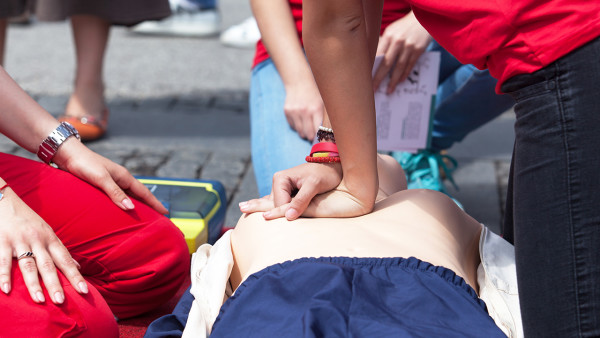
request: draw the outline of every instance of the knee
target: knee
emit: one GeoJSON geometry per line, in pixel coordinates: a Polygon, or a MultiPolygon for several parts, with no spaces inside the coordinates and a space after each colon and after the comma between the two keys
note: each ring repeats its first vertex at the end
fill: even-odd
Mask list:
{"type": "Polygon", "coordinates": [[[170,275],[176,274],[186,274],[189,270],[190,254],[182,231],[178,228],[168,219],[164,217],[153,223],[146,231],[150,232],[150,236],[147,240],[147,245],[154,247],[150,251],[153,256],[148,258],[160,262],[160,265],[168,271],[170,275]]]}
{"type": "Polygon", "coordinates": [[[110,290],[107,286],[104,295],[116,316],[120,318],[128,318],[151,310],[163,304],[176,294],[188,276],[190,265],[190,255],[183,234],[171,221],[164,217],[160,218],[140,229],[139,236],[135,241],[132,251],[136,252],[136,257],[129,260],[127,266],[121,266],[122,271],[113,274],[117,280],[110,284],[110,290]]]}
{"type": "Polygon", "coordinates": [[[190,257],[183,233],[166,217],[161,216],[147,224],[137,232],[136,237],[124,244],[129,255],[135,252],[135,257],[128,260],[127,264],[121,266],[122,273],[121,277],[123,284],[127,278],[130,285],[137,285],[137,291],[149,290],[154,288],[171,289],[166,285],[172,285],[176,289],[189,273],[190,257]]]}
{"type": "Polygon", "coordinates": [[[31,301],[29,293],[22,280],[18,280],[7,299],[0,302],[0,325],[2,329],[0,336],[5,337],[21,336],[40,337],[119,337],[118,327],[112,312],[105,301],[96,288],[90,285],[88,294],[82,295],[75,291],[63,275],[59,273],[59,277],[65,294],[65,302],[59,306],[49,301],[42,305],[35,304],[31,301]]]}
{"type": "Polygon", "coordinates": [[[494,83],[498,81],[492,77],[489,73],[489,70],[485,69],[482,70],[477,68],[471,64],[470,64],[462,66],[471,71],[471,76],[477,79],[483,79],[488,80],[494,83]]]}
{"type": "Polygon", "coordinates": [[[379,191],[378,196],[383,198],[391,195],[396,192],[407,189],[406,174],[398,162],[392,156],[379,154],[377,160],[377,164],[379,183],[379,191]]]}

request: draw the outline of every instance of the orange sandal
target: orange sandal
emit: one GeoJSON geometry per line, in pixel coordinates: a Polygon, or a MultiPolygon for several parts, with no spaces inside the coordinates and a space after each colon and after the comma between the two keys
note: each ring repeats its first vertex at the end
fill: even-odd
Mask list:
{"type": "Polygon", "coordinates": [[[96,140],[100,138],[105,134],[107,126],[107,122],[109,113],[108,109],[104,109],[101,114],[101,119],[91,116],[85,116],[79,117],[71,116],[67,114],[60,116],[58,120],[61,122],[68,122],[76,128],[79,133],[82,141],[91,141],[96,140]]]}

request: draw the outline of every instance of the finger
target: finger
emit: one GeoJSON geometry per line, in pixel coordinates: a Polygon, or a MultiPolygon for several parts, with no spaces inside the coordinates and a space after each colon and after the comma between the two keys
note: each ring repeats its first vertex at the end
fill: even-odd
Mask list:
{"type": "Polygon", "coordinates": [[[290,108],[286,107],[284,107],[284,114],[289,125],[292,129],[296,130],[295,121],[293,117],[294,115],[290,108]]]}
{"type": "Polygon", "coordinates": [[[294,220],[301,216],[307,208],[309,204],[314,197],[318,192],[318,182],[308,179],[306,181],[298,191],[298,192],[291,201],[289,206],[285,212],[286,219],[290,220],[294,220]]]}
{"type": "Polygon", "coordinates": [[[62,304],[64,301],[64,293],[59,281],[55,264],[51,257],[44,248],[35,246],[32,251],[36,252],[35,260],[39,274],[42,278],[45,287],[52,301],[56,304],[62,304]]]}
{"type": "Polygon", "coordinates": [[[275,173],[273,177],[272,191],[273,199],[275,207],[285,204],[290,202],[292,198],[292,192],[294,188],[290,178],[284,172],[280,171],[275,173]]]}
{"type": "Polygon", "coordinates": [[[323,118],[323,114],[321,110],[321,114],[314,114],[312,117],[312,122],[311,137],[311,141],[315,139],[318,129],[318,127],[322,124],[323,118]]]}
{"type": "MultiPolygon", "coordinates": [[[[40,284],[39,282],[38,273],[36,262],[34,257],[26,257],[18,260],[18,265],[23,277],[24,282],[29,292],[30,296],[35,303],[41,303],[45,302],[45,298],[40,284]]],[[[20,255],[26,252],[31,252],[30,248],[22,247],[17,247],[16,250],[17,254],[20,255]]]]}
{"type": "Polygon", "coordinates": [[[257,199],[253,199],[239,204],[240,210],[244,213],[265,212],[274,208],[275,208],[273,200],[268,198],[264,198],[257,199]]]}
{"type": "Polygon", "coordinates": [[[284,217],[286,212],[291,204],[287,203],[277,207],[273,208],[263,213],[263,217],[267,220],[271,220],[284,217]]]}
{"type": "Polygon", "coordinates": [[[376,52],[376,55],[380,55],[385,54],[389,47],[391,39],[384,33],[384,37],[383,35],[379,40],[376,52]]]}
{"type": "Polygon", "coordinates": [[[168,211],[156,197],[140,182],[136,179],[124,168],[120,166],[109,167],[110,178],[108,184],[112,182],[117,186],[117,190],[113,190],[116,197],[111,199],[125,210],[131,210],[135,208],[133,201],[123,192],[125,190],[135,197],[151,207],[158,212],[162,214],[168,213],[168,211]]]}
{"type": "Polygon", "coordinates": [[[405,70],[405,72],[400,79],[400,81],[402,81],[406,79],[410,74],[415,66],[419,58],[422,53],[411,53],[407,62],[407,66],[405,70]]]}
{"type": "MultiPolygon", "coordinates": [[[[111,169],[107,168],[107,171],[102,173],[99,178],[91,180],[102,190],[103,190],[112,201],[123,210],[131,210],[135,208],[134,204],[121,188],[120,185],[124,186],[127,190],[126,180],[123,173],[118,169],[111,169]]],[[[118,167],[125,171],[127,170],[119,166],[118,167]]]]}
{"type": "Polygon", "coordinates": [[[263,197],[256,199],[252,199],[245,201],[240,202],[238,205],[240,207],[240,211],[245,212],[243,209],[246,209],[246,205],[247,206],[254,201],[262,200],[266,200],[271,202],[272,203],[273,203],[273,199],[272,192],[271,194],[263,196],[263,197]]]}
{"type": "Polygon", "coordinates": [[[56,266],[62,273],[76,290],[81,294],[86,294],[89,292],[87,284],[85,280],[79,271],[80,267],[78,263],[74,260],[68,251],[60,241],[58,241],[52,243],[48,246],[50,254],[56,266]]]}
{"type": "Polygon", "coordinates": [[[380,62],[378,67],[373,78],[373,88],[375,91],[378,89],[390,70],[391,66],[388,63],[385,58],[380,62]]]}
{"type": "Polygon", "coordinates": [[[401,47],[397,44],[392,44],[386,51],[384,55],[383,60],[381,61],[379,66],[374,77],[374,89],[378,89],[381,83],[390,72],[397,62],[401,49],[401,47]]]}
{"type": "Polygon", "coordinates": [[[0,244],[0,289],[6,294],[10,293],[11,289],[11,279],[12,257],[12,251],[9,245],[4,241],[0,244]]]}
{"type": "Polygon", "coordinates": [[[163,215],[168,213],[168,210],[164,206],[147,188],[147,187],[132,176],[131,175],[131,179],[128,191],[134,197],[153,208],[155,210],[163,215]]]}
{"type": "Polygon", "coordinates": [[[408,54],[407,56],[406,53],[401,53],[391,75],[387,90],[388,94],[394,91],[398,83],[399,83],[407,79],[411,69],[407,69],[408,54]]]}
{"type": "Polygon", "coordinates": [[[302,130],[303,125],[303,121],[301,115],[297,114],[293,115],[293,122],[294,124],[292,128],[299,134],[299,136],[303,138],[303,128],[302,130]]]}
{"type": "Polygon", "coordinates": [[[310,140],[312,139],[313,120],[312,118],[313,114],[304,114],[302,120],[302,131],[300,134],[303,139],[310,140]]]}

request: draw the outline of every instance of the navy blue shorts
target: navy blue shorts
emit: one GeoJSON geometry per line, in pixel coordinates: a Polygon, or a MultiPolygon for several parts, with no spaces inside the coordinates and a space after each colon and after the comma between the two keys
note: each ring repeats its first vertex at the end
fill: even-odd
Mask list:
{"type": "Polygon", "coordinates": [[[465,281],[449,269],[432,265],[414,258],[366,258],[327,257],[323,258],[304,258],[271,266],[248,277],[224,304],[214,325],[211,337],[472,337],[506,337],[488,314],[485,304],[465,281]]]}

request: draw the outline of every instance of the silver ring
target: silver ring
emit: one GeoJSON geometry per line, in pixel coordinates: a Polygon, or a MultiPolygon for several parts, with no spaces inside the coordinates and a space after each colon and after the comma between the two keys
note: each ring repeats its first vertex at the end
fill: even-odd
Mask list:
{"type": "Polygon", "coordinates": [[[35,258],[35,256],[33,252],[27,251],[29,252],[26,252],[18,256],[17,260],[19,260],[30,257],[33,258],[35,258]]]}

